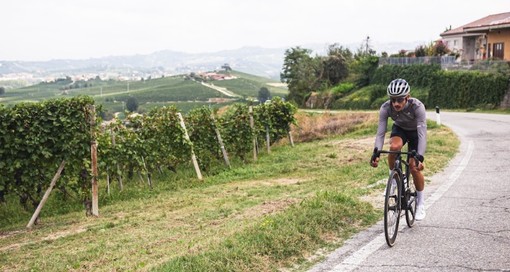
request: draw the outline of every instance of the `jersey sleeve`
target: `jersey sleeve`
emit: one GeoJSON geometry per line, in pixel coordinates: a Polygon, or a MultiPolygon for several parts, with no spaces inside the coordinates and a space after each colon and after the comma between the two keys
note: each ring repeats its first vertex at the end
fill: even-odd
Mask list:
{"type": "Polygon", "coordinates": [[[426,113],[425,108],[423,104],[421,104],[416,110],[417,131],[418,137],[418,151],[417,149],[418,154],[423,155],[425,154],[427,143],[427,132],[426,113]]]}
{"type": "Polygon", "coordinates": [[[388,118],[389,116],[388,111],[386,107],[386,103],[381,106],[379,114],[379,119],[377,133],[376,132],[375,146],[378,150],[382,150],[384,142],[385,135],[387,128],[388,118]]]}

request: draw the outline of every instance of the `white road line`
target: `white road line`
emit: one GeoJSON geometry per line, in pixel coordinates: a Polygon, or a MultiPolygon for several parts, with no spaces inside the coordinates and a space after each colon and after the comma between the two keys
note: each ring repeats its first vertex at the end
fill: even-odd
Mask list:
{"type": "Polygon", "coordinates": [[[443,184],[428,198],[426,202],[425,207],[427,209],[443,196],[444,194],[459,177],[468,164],[472,155],[474,148],[474,143],[472,140],[468,142],[468,147],[465,155],[462,160],[453,173],[449,176],[448,181],[443,184]]]}
{"type": "Polygon", "coordinates": [[[351,271],[359,267],[360,264],[369,256],[383,245],[385,242],[384,232],[383,234],[377,236],[371,241],[363,247],[351,255],[338,265],[334,267],[331,271],[335,272],[338,271],[351,271]]]}
{"type": "MultiPolygon", "coordinates": [[[[373,253],[381,247],[385,242],[384,232],[380,234],[367,244],[352,254],[348,257],[341,263],[334,267],[331,271],[335,272],[340,271],[351,271],[355,269],[359,268],[360,264],[373,253]]],[[[444,194],[459,177],[468,164],[472,155],[474,149],[474,145],[473,141],[469,141],[467,150],[462,160],[453,173],[448,177],[448,181],[444,183],[426,200],[427,204],[425,205],[426,209],[427,209],[443,196],[444,194]]],[[[400,227],[403,228],[403,223],[400,227]]]]}

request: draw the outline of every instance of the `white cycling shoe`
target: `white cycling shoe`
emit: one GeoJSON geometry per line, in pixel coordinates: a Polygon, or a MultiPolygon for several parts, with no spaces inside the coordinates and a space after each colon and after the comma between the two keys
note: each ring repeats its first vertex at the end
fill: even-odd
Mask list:
{"type": "Polygon", "coordinates": [[[426,216],[425,206],[423,205],[417,205],[415,217],[416,220],[419,221],[423,220],[426,216]]]}
{"type": "Polygon", "coordinates": [[[393,179],[392,182],[390,190],[390,195],[395,195],[395,193],[397,185],[396,181],[393,179]]]}

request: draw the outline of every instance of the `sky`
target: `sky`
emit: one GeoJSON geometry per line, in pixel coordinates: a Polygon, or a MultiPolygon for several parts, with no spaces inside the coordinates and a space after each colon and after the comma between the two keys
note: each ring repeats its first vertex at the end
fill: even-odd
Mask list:
{"type": "Polygon", "coordinates": [[[191,53],[200,53],[236,49],[248,46],[257,46],[267,48],[288,48],[298,46],[304,47],[308,44],[334,44],[345,45],[355,43],[361,44],[368,36],[371,45],[387,43],[408,43],[425,44],[440,38],[439,34],[449,27],[455,28],[492,14],[510,12],[510,0],[288,0],[80,0],[6,0],[1,4],[0,29],[0,60],[42,61],[54,59],[82,59],[152,53],[163,49],[191,53]]]}

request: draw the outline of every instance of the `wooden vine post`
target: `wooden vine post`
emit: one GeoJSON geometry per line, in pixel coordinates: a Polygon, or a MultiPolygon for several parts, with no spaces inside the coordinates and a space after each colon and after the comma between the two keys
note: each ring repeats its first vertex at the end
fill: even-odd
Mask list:
{"type": "Polygon", "coordinates": [[[225,163],[229,168],[231,167],[230,162],[228,156],[228,154],[226,150],[218,128],[217,128],[214,116],[211,113],[211,119],[213,123],[214,128],[217,138],[219,144],[224,158],[225,163]]]}
{"type": "MultiPolygon", "coordinates": [[[[123,191],[123,184],[122,177],[120,169],[120,166],[117,162],[116,169],[117,167],[117,172],[118,182],[120,190],[121,191],[123,191]]],[[[111,138],[112,146],[115,147],[116,143],[116,138],[115,133],[112,128],[111,131],[111,138]]]]}
{"type": "Polygon", "coordinates": [[[270,139],[270,131],[269,126],[266,126],[266,142],[267,152],[270,153],[271,153],[271,149],[270,144],[271,146],[270,139]]]}
{"type": "Polygon", "coordinates": [[[62,172],[65,166],[65,160],[63,160],[60,165],[50,184],[43,197],[26,227],[29,229],[31,229],[35,223],[39,215],[41,210],[48,198],[58,179],[59,179],[62,172]]]}
{"type": "MultiPolygon", "coordinates": [[[[191,146],[192,160],[197,176],[199,180],[201,180],[203,179],[195,154],[193,150],[193,146],[192,148],[191,146]]],[[[192,142],[191,141],[187,132],[186,126],[185,125],[184,120],[181,113],[179,111],[177,114],[179,118],[181,127],[183,128],[184,132],[185,139],[190,142],[192,142]]]]}
{"type": "MultiPolygon", "coordinates": [[[[253,152],[253,157],[254,161],[257,161],[257,147],[256,138],[254,134],[254,132],[252,136],[253,152]]],[[[253,107],[251,106],[249,106],[250,125],[250,126],[253,133],[254,128],[254,122],[253,111],[253,107]]]]}
{"type": "Polygon", "coordinates": [[[292,137],[290,129],[288,131],[288,137],[291,147],[294,147],[293,137],[292,137]]]}
{"type": "Polygon", "coordinates": [[[98,188],[98,183],[97,179],[98,177],[97,154],[97,149],[96,132],[95,128],[96,124],[96,114],[94,105],[90,105],[89,108],[90,130],[91,136],[91,167],[92,179],[91,183],[92,187],[92,215],[99,216],[98,199],[99,199],[98,194],[99,189],[98,188]]]}

